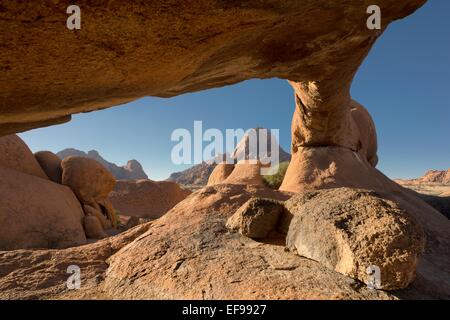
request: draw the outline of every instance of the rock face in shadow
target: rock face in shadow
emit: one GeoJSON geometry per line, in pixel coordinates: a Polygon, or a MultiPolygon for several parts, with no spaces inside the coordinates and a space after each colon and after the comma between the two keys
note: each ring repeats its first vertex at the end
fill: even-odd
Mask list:
{"type": "Polygon", "coordinates": [[[8,136],[0,137],[0,166],[22,172],[31,175],[44,179],[48,180],[48,178],[31,151],[25,143],[19,136],[15,135],[10,135],[8,136]]]}
{"type": "Polygon", "coordinates": [[[86,153],[82,151],[76,149],[68,148],[70,149],[65,149],[57,153],[57,156],[62,160],[67,157],[72,156],[76,156],[89,158],[94,160],[98,162],[108,169],[114,177],[118,180],[129,180],[144,179],[148,179],[147,175],[144,171],[141,164],[136,160],[129,160],[126,165],[122,166],[118,166],[115,164],[105,160],[96,150],[92,150],[86,153]]]}
{"type": "Polygon", "coordinates": [[[427,203],[445,216],[449,219],[450,219],[450,193],[446,196],[437,196],[422,194],[418,193],[417,195],[427,203]]]}
{"type": "Polygon", "coordinates": [[[53,153],[49,151],[39,151],[34,154],[35,157],[42,169],[45,173],[52,181],[61,185],[62,175],[61,160],[58,156],[53,153]]]}
{"type": "MultiPolygon", "coordinates": [[[[66,28],[66,7],[48,1],[37,9],[26,2],[3,0],[0,15],[0,37],[6,45],[0,53],[0,63],[3,67],[0,83],[0,96],[4,97],[0,109],[0,135],[70,120],[70,114],[95,110],[117,105],[145,96],[157,96],[166,97],[235,83],[252,78],[266,78],[277,77],[305,83],[330,79],[330,89],[337,92],[359,65],[375,41],[390,22],[407,16],[424,4],[426,0],[412,0],[405,2],[394,0],[381,0],[377,2],[382,12],[382,30],[370,30],[366,27],[367,9],[373,2],[366,0],[357,2],[348,0],[331,3],[327,0],[287,1],[242,1],[188,0],[181,5],[177,2],[158,1],[146,2],[130,0],[125,7],[120,3],[111,3],[107,6],[98,6],[87,0],[80,0],[76,3],[82,10],[82,30],[71,31],[66,28]],[[19,42],[27,46],[11,45],[19,42]],[[49,45],[48,39],[57,39],[49,45]]],[[[336,103],[335,109],[345,108],[343,104],[336,103]]]]}
{"type": "Polygon", "coordinates": [[[295,196],[288,200],[285,205],[292,218],[286,240],[287,247],[300,255],[320,262],[324,265],[341,273],[369,284],[370,278],[367,273],[367,269],[373,266],[379,269],[380,282],[377,288],[387,290],[392,290],[405,288],[415,279],[417,266],[425,245],[425,236],[422,230],[415,220],[407,213],[390,200],[384,199],[382,194],[369,191],[344,188],[339,188],[312,192],[295,196]]]}
{"type": "Polygon", "coordinates": [[[86,239],[82,224],[84,215],[83,211],[76,197],[69,188],[35,176],[13,170],[0,166],[0,250],[10,250],[26,248],[62,248],[84,244],[86,239]]]}
{"type": "Polygon", "coordinates": [[[134,217],[155,219],[161,217],[178,203],[186,198],[191,192],[180,187],[175,182],[163,181],[141,180],[133,181],[118,181],[115,186],[114,191],[109,194],[109,199],[114,206],[121,214],[134,217]]]}

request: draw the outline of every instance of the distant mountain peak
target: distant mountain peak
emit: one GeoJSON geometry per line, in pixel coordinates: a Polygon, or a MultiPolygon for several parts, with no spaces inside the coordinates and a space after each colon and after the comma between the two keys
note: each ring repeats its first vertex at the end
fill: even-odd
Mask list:
{"type": "MultiPolygon", "coordinates": [[[[259,139],[259,131],[264,128],[258,127],[247,130],[240,142],[237,145],[231,156],[228,154],[220,154],[214,158],[183,171],[172,173],[167,180],[176,182],[181,185],[202,186],[206,185],[209,177],[216,165],[224,159],[230,158],[235,162],[239,159],[258,159],[258,160],[270,158],[271,154],[271,145],[272,139],[277,139],[268,129],[267,136],[268,134],[267,148],[266,153],[256,155],[249,151],[248,145],[249,145],[250,134],[254,131],[257,135],[257,139],[259,139]]],[[[283,150],[277,141],[275,141],[274,146],[278,148],[279,156],[279,163],[290,161],[291,155],[283,150]]]]}

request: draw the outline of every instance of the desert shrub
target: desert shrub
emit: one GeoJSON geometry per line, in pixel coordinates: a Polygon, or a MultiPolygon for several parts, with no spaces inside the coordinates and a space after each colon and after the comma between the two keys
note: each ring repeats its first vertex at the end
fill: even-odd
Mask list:
{"type": "Polygon", "coordinates": [[[289,163],[290,162],[283,162],[279,164],[279,167],[277,173],[273,175],[267,175],[262,177],[263,179],[264,184],[270,188],[274,189],[278,189],[280,187],[286,173],[289,163]]]}

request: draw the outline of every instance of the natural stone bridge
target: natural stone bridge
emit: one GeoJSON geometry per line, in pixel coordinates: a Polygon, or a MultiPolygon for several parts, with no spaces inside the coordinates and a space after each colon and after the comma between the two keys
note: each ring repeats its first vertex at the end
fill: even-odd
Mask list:
{"type": "MultiPolygon", "coordinates": [[[[294,90],[296,106],[292,124],[292,161],[280,190],[297,192],[303,190],[345,186],[387,191],[396,202],[420,223],[427,236],[427,245],[414,293],[444,297],[450,290],[440,281],[450,274],[448,267],[449,222],[424,203],[392,182],[374,168],[377,162],[375,128],[368,112],[350,97],[350,87],[355,73],[376,40],[392,21],[406,17],[422,6],[427,0],[378,0],[376,4],[381,8],[382,30],[368,30],[366,23],[369,15],[365,12],[374,1],[284,0],[261,0],[109,1],[99,4],[86,0],[76,1],[82,12],[81,30],[67,30],[67,1],[19,2],[12,0],[3,0],[0,5],[0,136],[69,121],[71,114],[102,109],[129,102],[145,96],[169,97],[185,93],[233,84],[247,79],[276,77],[289,80],[294,90]]],[[[264,246],[252,251],[245,247],[236,255],[240,240],[223,235],[215,219],[227,217],[237,204],[243,204],[252,194],[265,195],[270,191],[220,186],[200,191],[155,223],[151,232],[137,240],[111,259],[103,291],[126,297],[199,298],[200,292],[214,298],[236,298],[235,293],[245,292],[244,297],[294,298],[305,297],[331,297],[323,291],[308,295],[302,287],[291,291],[292,282],[289,277],[276,279],[277,264],[281,258],[291,260],[296,265],[289,275],[302,282],[308,280],[309,262],[286,258],[282,250],[264,246]],[[260,286],[249,288],[245,281],[234,286],[230,274],[259,280],[265,288],[282,288],[273,294],[259,293],[260,286]],[[182,265],[198,278],[191,276],[181,285],[168,274],[157,276],[154,270],[169,270],[176,261],[173,273],[184,271],[182,265]],[[242,274],[241,264],[253,263],[264,269],[264,274],[242,274]],[[204,251],[199,252],[193,247],[186,248],[195,230],[200,236],[204,251]],[[225,197],[234,197],[236,202],[224,213],[219,205],[225,197]],[[255,260],[255,250],[268,258],[271,269],[255,260]],[[222,271],[223,278],[207,279],[200,275],[203,269],[207,275],[222,271]],[[121,284],[132,276],[140,275],[126,288],[121,284]],[[161,289],[159,295],[147,287],[148,281],[161,289]],[[202,285],[209,286],[208,292],[196,291],[202,285]],[[169,225],[175,231],[166,236],[169,225]],[[213,250],[223,247],[220,256],[213,250]],[[212,208],[221,214],[212,215],[212,208]],[[202,265],[204,259],[212,262],[202,265]]],[[[104,261],[123,242],[131,242],[129,234],[120,238],[88,247],[48,254],[80,259],[79,254],[95,256],[98,261],[104,261]]],[[[324,271],[317,271],[330,289],[350,294],[344,280],[324,271]]],[[[16,252],[0,262],[8,264],[11,260],[26,261],[22,252],[16,252]]],[[[92,268],[105,271],[103,264],[92,268]]]]}
{"type": "MultiPolygon", "coordinates": [[[[388,0],[376,1],[381,10],[382,30],[368,30],[367,25],[367,9],[374,1],[329,1],[325,0],[289,1],[244,1],[214,0],[160,1],[109,1],[105,4],[94,5],[91,1],[76,1],[82,12],[82,30],[70,30],[66,28],[66,2],[57,0],[40,4],[7,0],[0,5],[0,37],[3,41],[0,56],[2,75],[0,82],[0,135],[69,121],[71,114],[96,110],[121,104],[146,96],[168,97],[184,93],[232,84],[248,79],[277,77],[290,80],[295,90],[297,105],[293,122],[293,161],[288,172],[289,180],[282,185],[283,190],[297,191],[309,185],[320,186],[327,177],[316,177],[308,181],[298,174],[302,169],[309,177],[310,167],[303,165],[311,158],[328,161],[337,158],[348,163],[338,163],[337,175],[350,173],[351,162],[361,168],[359,161],[348,150],[359,152],[363,160],[373,165],[376,161],[376,139],[369,115],[357,115],[359,126],[351,115],[352,102],[349,91],[354,74],[376,40],[391,22],[409,15],[423,4],[426,0],[412,0],[406,1],[388,0]],[[316,147],[333,147],[328,150],[315,150],[316,147]]],[[[366,186],[357,179],[347,183],[337,176],[330,185],[366,186]]],[[[360,107],[355,113],[366,113],[360,107]]]]}

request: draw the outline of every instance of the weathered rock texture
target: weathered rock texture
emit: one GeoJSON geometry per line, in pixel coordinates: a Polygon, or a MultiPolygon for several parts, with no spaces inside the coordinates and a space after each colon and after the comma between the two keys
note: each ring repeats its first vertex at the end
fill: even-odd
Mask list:
{"type": "Polygon", "coordinates": [[[84,244],[86,239],[82,224],[84,213],[76,197],[68,187],[56,184],[51,181],[0,166],[0,250],[10,250],[22,248],[60,248],[84,244]]]}
{"type": "Polygon", "coordinates": [[[122,166],[117,166],[117,165],[106,160],[95,150],[88,151],[87,153],[76,149],[69,148],[61,151],[57,153],[57,156],[63,160],[65,158],[71,156],[76,156],[89,158],[94,160],[101,164],[110,171],[113,176],[118,180],[127,180],[144,179],[148,179],[147,175],[144,171],[141,164],[136,160],[129,160],[126,165],[122,166]]]}
{"type": "Polygon", "coordinates": [[[196,192],[173,208],[170,212],[154,222],[148,232],[110,258],[103,289],[106,294],[121,298],[184,299],[341,299],[349,298],[386,299],[393,298],[383,292],[378,292],[365,288],[355,289],[357,285],[353,280],[332,271],[311,260],[302,258],[284,250],[284,240],[275,238],[271,242],[260,243],[234,233],[229,233],[224,224],[235,211],[252,197],[259,197],[286,200],[288,195],[259,186],[228,185],[223,184],[205,188],[196,192]]]}
{"type": "Polygon", "coordinates": [[[87,204],[93,204],[98,202],[107,198],[109,194],[113,189],[116,181],[109,171],[103,166],[94,160],[81,157],[68,157],[63,160],[61,164],[63,171],[62,180],[62,184],[69,186],[75,193],[82,203],[87,204]]]}
{"type": "Polygon", "coordinates": [[[37,161],[33,155],[31,151],[21,138],[16,135],[10,135],[8,136],[0,137],[0,165],[6,168],[12,169],[31,175],[42,178],[48,180],[48,178],[37,161]]]}
{"type": "Polygon", "coordinates": [[[118,226],[118,218],[116,215],[116,211],[108,198],[108,196],[115,186],[116,181],[112,174],[102,165],[93,159],[82,157],[73,156],[65,158],[61,163],[62,173],[62,184],[70,187],[73,191],[83,206],[85,210],[86,217],[84,223],[86,233],[89,238],[99,239],[104,237],[103,233],[97,230],[101,229],[105,224],[102,217],[98,216],[99,211],[103,217],[109,221],[114,229],[118,226]]]}
{"type": "Polygon", "coordinates": [[[403,210],[395,203],[374,192],[344,188],[333,189],[312,192],[292,197],[286,204],[286,208],[293,217],[289,229],[286,242],[289,249],[294,250],[300,255],[321,262],[323,265],[368,284],[369,279],[366,269],[372,266],[377,266],[380,270],[381,281],[380,288],[387,290],[393,290],[407,287],[415,278],[417,265],[425,244],[425,237],[419,225],[403,210]]]}
{"type": "Polygon", "coordinates": [[[101,239],[106,237],[107,235],[100,220],[97,216],[88,214],[84,217],[83,222],[84,228],[87,238],[96,239],[101,239]]]}
{"type": "Polygon", "coordinates": [[[55,250],[28,250],[0,251],[0,299],[9,299],[79,298],[104,299],[108,297],[101,293],[100,284],[108,265],[105,260],[148,229],[150,225],[140,226],[124,233],[117,237],[108,238],[89,245],[80,246],[72,248],[55,250]],[[82,271],[82,283],[81,290],[67,290],[67,283],[68,275],[67,268],[71,265],[78,265],[82,271]]]}
{"type": "Polygon", "coordinates": [[[376,190],[382,190],[385,186],[386,178],[374,168],[369,163],[363,156],[359,153],[343,147],[333,146],[326,146],[322,147],[300,147],[293,155],[282,184],[280,190],[295,192],[301,192],[309,190],[316,190],[326,188],[346,187],[361,188],[376,190]]]}
{"type": "Polygon", "coordinates": [[[89,205],[83,205],[83,209],[86,216],[95,216],[101,224],[102,227],[105,231],[105,229],[109,229],[112,227],[112,223],[104,213],[100,210],[89,205]]]}
{"type": "Polygon", "coordinates": [[[141,180],[133,181],[117,181],[114,191],[110,193],[109,198],[114,206],[121,214],[135,217],[156,219],[165,214],[179,202],[185,199],[191,192],[188,190],[183,189],[174,182],[166,181],[161,181],[157,182],[150,180],[141,180]]]}
{"type": "Polygon", "coordinates": [[[34,156],[24,142],[16,134],[0,138],[0,148],[2,152],[0,158],[1,179],[0,188],[1,201],[0,220],[2,227],[0,239],[0,249],[37,248],[54,248],[78,245],[86,243],[86,237],[98,239],[106,236],[105,229],[117,226],[115,211],[107,197],[116,182],[109,172],[100,164],[94,160],[78,157],[68,158],[63,162],[54,154],[48,151],[38,152],[34,156]]]}
{"type": "Polygon", "coordinates": [[[236,231],[245,236],[256,239],[268,237],[271,232],[275,230],[278,223],[284,211],[284,207],[282,203],[270,199],[252,198],[239,208],[233,216],[229,218],[226,224],[227,228],[233,231],[236,231]]]}
{"type": "Polygon", "coordinates": [[[45,173],[52,181],[61,185],[62,175],[61,160],[58,156],[53,153],[49,151],[40,151],[34,154],[35,157],[42,169],[45,173]]]}
{"type": "MultiPolygon", "coordinates": [[[[66,3],[48,2],[37,7],[28,2],[5,0],[1,3],[0,20],[0,35],[3,45],[0,54],[2,76],[0,82],[0,133],[5,134],[67,121],[73,113],[96,110],[127,102],[148,95],[165,97],[235,83],[246,79],[278,77],[298,82],[304,93],[303,102],[309,111],[314,113],[314,127],[318,122],[326,123],[307,143],[335,142],[356,149],[357,141],[349,137],[349,89],[352,76],[374,42],[381,34],[380,30],[369,30],[366,26],[368,6],[373,4],[371,0],[330,2],[326,0],[288,1],[207,1],[189,0],[180,5],[178,1],[158,1],[146,2],[131,0],[126,3],[112,2],[105,6],[97,6],[86,0],[76,2],[82,11],[82,30],[71,31],[66,28],[66,3]],[[323,103],[317,104],[318,99],[309,101],[306,97],[322,97],[323,103]]],[[[426,0],[411,0],[406,2],[394,0],[381,0],[376,3],[381,7],[383,29],[392,21],[407,16],[424,4],[426,0]]]]}
{"type": "Polygon", "coordinates": [[[271,238],[258,242],[226,230],[225,223],[243,204],[253,197],[287,200],[290,195],[258,186],[228,185],[223,184],[199,190],[181,202],[160,219],[137,227],[117,236],[84,246],[62,250],[20,250],[0,253],[0,298],[119,299],[123,298],[234,299],[343,299],[450,298],[450,285],[447,281],[450,275],[448,250],[450,243],[450,222],[417,198],[411,198],[404,202],[405,209],[417,217],[427,234],[427,243],[423,258],[419,263],[416,280],[406,289],[388,293],[369,289],[361,283],[327,268],[319,263],[284,250],[285,243],[284,238],[271,238]],[[68,290],[66,286],[67,275],[66,268],[72,264],[79,265],[83,271],[83,284],[81,290],[68,290]]]}

